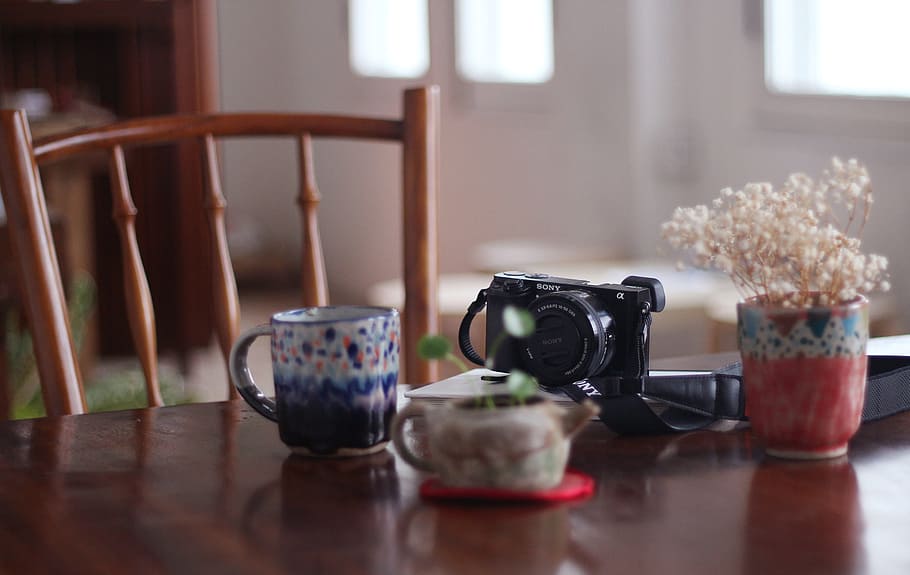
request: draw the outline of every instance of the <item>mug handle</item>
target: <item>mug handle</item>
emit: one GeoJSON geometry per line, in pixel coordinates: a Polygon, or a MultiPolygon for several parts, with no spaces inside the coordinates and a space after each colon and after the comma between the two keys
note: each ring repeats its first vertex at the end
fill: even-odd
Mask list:
{"type": "Polygon", "coordinates": [[[397,413],[392,423],[391,435],[394,446],[399,455],[409,464],[418,469],[431,472],[435,471],[435,467],[429,459],[419,456],[412,451],[404,437],[404,426],[408,420],[417,417],[426,416],[427,408],[425,404],[410,402],[397,413]]]}
{"type": "Polygon", "coordinates": [[[247,330],[236,340],[231,350],[229,362],[229,369],[232,382],[245,401],[259,413],[274,422],[278,421],[276,402],[265,395],[255,383],[249,368],[247,358],[250,345],[258,336],[271,335],[272,329],[269,324],[263,324],[247,330]]]}

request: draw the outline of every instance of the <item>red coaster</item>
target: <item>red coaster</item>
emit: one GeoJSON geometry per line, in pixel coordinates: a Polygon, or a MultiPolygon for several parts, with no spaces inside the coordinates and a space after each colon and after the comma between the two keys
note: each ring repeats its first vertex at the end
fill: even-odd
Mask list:
{"type": "Polygon", "coordinates": [[[438,478],[429,478],[420,485],[420,495],[425,498],[432,499],[451,499],[554,502],[582,499],[591,495],[594,490],[594,479],[588,475],[577,471],[567,470],[561,483],[553,488],[547,490],[525,491],[489,488],[473,488],[449,487],[442,484],[438,478]]]}

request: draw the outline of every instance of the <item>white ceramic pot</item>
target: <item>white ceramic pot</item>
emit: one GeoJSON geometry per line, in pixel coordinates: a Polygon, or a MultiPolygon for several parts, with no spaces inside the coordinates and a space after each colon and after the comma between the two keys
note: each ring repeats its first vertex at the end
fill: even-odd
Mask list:
{"type": "Polygon", "coordinates": [[[507,396],[496,398],[497,407],[492,408],[473,397],[436,406],[412,401],[397,414],[392,426],[392,438],[396,449],[403,459],[416,468],[437,473],[444,485],[455,487],[475,487],[521,490],[542,490],[554,487],[562,481],[569,453],[571,437],[600,410],[590,401],[565,410],[549,400],[537,397],[529,399],[524,405],[506,405],[507,396]],[[428,455],[416,453],[405,439],[404,429],[406,421],[420,416],[425,420],[428,455]]]}

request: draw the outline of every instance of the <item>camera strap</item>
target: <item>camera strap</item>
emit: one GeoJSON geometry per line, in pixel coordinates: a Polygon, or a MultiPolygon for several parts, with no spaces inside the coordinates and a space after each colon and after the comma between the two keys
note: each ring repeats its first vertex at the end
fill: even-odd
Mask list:
{"type": "Polygon", "coordinates": [[[477,365],[484,366],[485,362],[476,351],[471,342],[470,329],[472,323],[475,316],[483,310],[487,302],[487,289],[481,289],[475,301],[470,304],[467,311],[460,324],[458,336],[459,344],[461,351],[466,358],[477,365]]]}
{"type": "MultiPolygon", "coordinates": [[[[712,372],[679,372],[636,379],[604,377],[586,379],[558,388],[576,401],[591,399],[601,407],[600,419],[614,431],[620,434],[653,434],[689,431],[706,427],[720,420],[746,420],[746,395],[742,383],[741,364],[735,363],[712,372]]],[[[862,418],[863,422],[874,421],[910,409],[910,356],[869,356],[866,392],[862,418]]]]}

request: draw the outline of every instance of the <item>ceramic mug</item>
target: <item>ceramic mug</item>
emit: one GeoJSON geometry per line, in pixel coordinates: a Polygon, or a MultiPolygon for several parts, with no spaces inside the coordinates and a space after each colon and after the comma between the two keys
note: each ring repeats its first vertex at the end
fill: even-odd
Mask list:
{"type": "Polygon", "coordinates": [[[319,456],[346,456],[373,453],[384,449],[390,438],[390,425],[396,410],[396,385],[399,371],[400,327],[399,313],[393,308],[351,306],[305,308],[279,312],[272,316],[269,324],[260,325],[243,333],[234,344],[229,363],[232,381],[242,397],[259,413],[277,423],[281,440],[297,453],[319,456]],[[268,398],[255,383],[248,367],[247,356],[252,341],[263,335],[270,335],[275,400],[268,398]]]}

